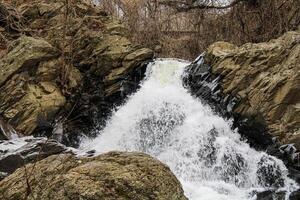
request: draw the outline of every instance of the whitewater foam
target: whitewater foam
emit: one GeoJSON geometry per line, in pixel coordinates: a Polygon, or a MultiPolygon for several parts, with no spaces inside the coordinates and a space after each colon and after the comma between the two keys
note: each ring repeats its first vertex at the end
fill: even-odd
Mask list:
{"type": "Polygon", "coordinates": [[[127,102],[115,111],[104,129],[99,132],[99,136],[94,139],[83,139],[80,149],[84,152],[95,149],[98,154],[113,150],[130,151],[141,151],[151,155],[168,165],[181,182],[187,197],[192,200],[232,200],[255,199],[257,192],[268,190],[277,191],[284,191],[287,200],[290,193],[298,188],[297,184],[288,177],[288,171],[282,161],[263,152],[259,152],[253,149],[245,142],[241,138],[237,131],[231,129],[231,121],[225,120],[214,113],[209,106],[205,105],[199,100],[194,98],[182,85],[181,79],[185,68],[189,63],[181,60],[169,59],[160,59],[148,65],[146,78],[137,92],[128,98],[127,102]]]}

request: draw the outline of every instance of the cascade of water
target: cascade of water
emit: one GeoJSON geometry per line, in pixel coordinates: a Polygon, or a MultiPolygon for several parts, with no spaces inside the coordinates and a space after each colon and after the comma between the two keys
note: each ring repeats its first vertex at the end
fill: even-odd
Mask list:
{"type": "Polygon", "coordinates": [[[263,152],[259,152],[249,147],[247,143],[242,141],[237,131],[231,129],[231,122],[225,120],[214,113],[209,107],[193,97],[189,93],[182,85],[181,77],[184,73],[184,69],[189,63],[180,60],[170,59],[160,59],[148,66],[146,79],[142,83],[140,90],[131,96],[126,103],[114,112],[106,127],[100,132],[98,137],[94,139],[85,139],[80,146],[81,150],[86,151],[94,149],[97,153],[101,153],[113,150],[140,151],[150,154],[168,165],[181,182],[187,196],[192,200],[227,200],[256,199],[255,193],[266,190],[284,191],[287,199],[289,194],[298,188],[297,184],[287,176],[288,172],[282,161],[263,152]]]}

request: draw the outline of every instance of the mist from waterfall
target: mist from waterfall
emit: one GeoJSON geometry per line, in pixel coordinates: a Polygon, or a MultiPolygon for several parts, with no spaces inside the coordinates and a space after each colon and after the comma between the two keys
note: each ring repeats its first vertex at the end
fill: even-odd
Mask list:
{"type": "Polygon", "coordinates": [[[182,184],[187,197],[192,200],[232,200],[255,199],[256,193],[267,190],[278,191],[285,191],[286,200],[290,193],[298,188],[297,184],[288,177],[288,171],[281,160],[262,152],[258,152],[243,141],[237,131],[231,129],[231,121],[226,120],[214,113],[210,107],[194,97],[183,87],[181,79],[184,73],[184,69],[189,63],[181,60],[169,59],[159,59],[148,65],[146,79],[141,84],[141,88],[134,94],[128,98],[127,102],[116,110],[108,121],[106,127],[99,132],[99,136],[94,139],[83,139],[80,149],[84,152],[95,149],[97,154],[113,150],[128,151],[140,151],[150,154],[169,166],[182,184]]]}

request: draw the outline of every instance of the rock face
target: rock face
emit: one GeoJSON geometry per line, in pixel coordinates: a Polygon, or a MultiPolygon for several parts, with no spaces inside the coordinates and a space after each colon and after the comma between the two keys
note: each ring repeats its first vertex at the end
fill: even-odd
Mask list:
{"type": "Polygon", "coordinates": [[[257,121],[267,126],[271,135],[276,136],[283,143],[295,143],[300,150],[300,54],[300,32],[288,32],[281,37],[266,43],[250,44],[246,44],[240,47],[224,42],[217,42],[210,46],[205,57],[205,63],[212,66],[212,74],[221,75],[222,78],[221,83],[223,94],[236,97],[239,103],[235,106],[233,111],[241,116],[252,117],[257,121]]]}
{"type": "MultiPolygon", "coordinates": [[[[126,36],[127,30],[116,20],[111,18],[104,12],[87,1],[81,0],[73,1],[72,5],[65,5],[65,0],[56,0],[52,2],[39,0],[37,1],[18,1],[15,6],[0,3],[1,9],[6,11],[3,15],[13,14],[15,21],[0,23],[0,28],[3,36],[14,36],[5,38],[6,45],[1,46],[0,73],[0,116],[7,125],[13,127],[19,135],[51,135],[56,118],[63,126],[64,142],[72,142],[72,136],[91,131],[91,127],[95,126],[107,113],[110,107],[115,104],[117,100],[121,101],[125,96],[135,90],[143,74],[146,62],[152,59],[153,51],[132,44],[126,36]],[[8,27],[16,27],[17,23],[17,28],[13,29],[8,27]]],[[[2,134],[1,138],[9,139],[9,134],[2,134]]]]}
{"type": "Polygon", "coordinates": [[[58,55],[57,50],[44,40],[40,40],[25,36],[20,38],[14,42],[13,46],[15,46],[7,55],[7,56],[1,59],[0,64],[1,71],[0,78],[0,86],[9,78],[19,70],[24,67],[33,68],[35,64],[40,62],[44,60],[48,60],[58,55]]]}
{"type": "Polygon", "coordinates": [[[67,154],[63,154],[55,156],[51,156],[34,164],[25,165],[28,172],[34,170],[34,176],[29,175],[26,177],[24,168],[20,168],[14,173],[0,182],[0,195],[2,200],[33,199],[62,199],[84,199],[97,200],[101,199],[112,200],[142,200],[151,199],[164,200],[168,199],[177,200],[184,200],[188,199],[184,195],[180,183],[172,173],[169,168],[157,160],[145,154],[139,153],[131,153],[112,152],[92,158],[85,158],[79,159],[67,154]]]}
{"type": "Polygon", "coordinates": [[[0,62],[1,73],[0,78],[1,91],[0,98],[0,112],[5,119],[10,121],[11,124],[20,132],[25,135],[30,135],[38,125],[37,123],[40,117],[44,117],[46,119],[51,119],[66,102],[66,100],[56,83],[44,80],[43,77],[36,77],[37,65],[42,62],[46,62],[50,59],[54,58],[58,55],[58,51],[53,48],[48,42],[30,37],[22,36],[15,42],[15,46],[0,62]]]}

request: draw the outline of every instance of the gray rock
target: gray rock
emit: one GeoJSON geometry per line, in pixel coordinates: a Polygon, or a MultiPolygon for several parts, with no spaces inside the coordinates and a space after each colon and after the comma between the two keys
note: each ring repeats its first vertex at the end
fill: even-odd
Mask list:
{"type": "Polygon", "coordinates": [[[67,147],[52,139],[40,138],[24,137],[26,138],[20,138],[4,142],[0,146],[0,179],[14,172],[17,168],[21,167],[26,164],[31,162],[35,162],[45,158],[51,155],[62,153],[67,151],[67,147]]]}

